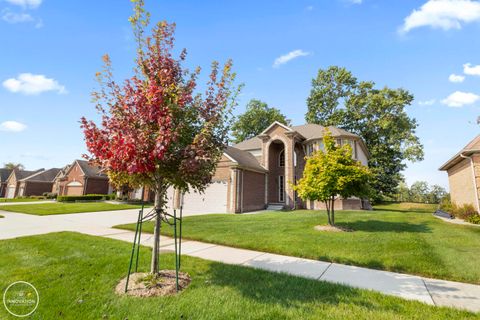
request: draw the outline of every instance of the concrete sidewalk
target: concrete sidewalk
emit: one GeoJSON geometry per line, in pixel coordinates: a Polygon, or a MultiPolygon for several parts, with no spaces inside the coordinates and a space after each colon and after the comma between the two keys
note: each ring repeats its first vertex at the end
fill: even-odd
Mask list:
{"type": "Polygon", "coordinates": [[[52,203],[56,202],[53,200],[38,200],[40,201],[35,201],[17,202],[0,202],[0,206],[21,205],[30,204],[41,204],[48,203],[52,203]]]}
{"type": "MultiPolygon", "coordinates": [[[[417,276],[351,266],[248,250],[201,242],[184,240],[182,244],[182,254],[219,262],[256,268],[269,271],[284,273],[306,278],[342,284],[363,289],[373,290],[385,294],[423,302],[430,305],[445,306],[464,309],[475,312],[480,312],[480,286],[471,284],[425,278],[417,276]]],[[[0,211],[6,218],[0,218],[0,239],[10,239],[16,237],[64,231],[70,231],[120,240],[133,243],[134,232],[110,228],[115,225],[136,222],[138,209],[127,210],[72,214],[45,216],[38,216],[0,211]]],[[[174,251],[174,240],[170,238],[161,236],[161,251],[174,251]]],[[[143,234],[141,244],[152,247],[153,241],[151,234],[143,234]]]]}

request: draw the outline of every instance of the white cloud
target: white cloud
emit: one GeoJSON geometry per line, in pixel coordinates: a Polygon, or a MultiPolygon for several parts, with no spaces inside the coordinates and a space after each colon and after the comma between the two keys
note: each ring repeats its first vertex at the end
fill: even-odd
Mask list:
{"type": "Polygon", "coordinates": [[[414,10],[411,14],[404,19],[404,23],[400,30],[401,33],[406,33],[415,28],[429,26],[433,28],[439,28],[444,30],[455,29],[461,29],[463,23],[468,23],[480,20],[480,2],[471,0],[429,0],[417,10],[414,10]]]}
{"type": "Polygon", "coordinates": [[[463,65],[465,75],[473,75],[480,76],[480,65],[473,66],[469,63],[467,63],[463,65]]]}
{"type": "Polygon", "coordinates": [[[450,107],[461,107],[465,105],[473,104],[474,103],[480,99],[480,96],[476,95],[477,94],[472,93],[457,91],[456,91],[441,101],[442,103],[450,107]]]}
{"type": "Polygon", "coordinates": [[[9,4],[20,6],[24,8],[36,8],[40,6],[42,2],[42,0],[6,0],[6,2],[11,3],[9,4]]]}
{"type": "Polygon", "coordinates": [[[350,3],[356,4],[360,4],[364,1],[362,0],[349,0],[350,3]]]}
{"type": "Polygon", "coordinates": [[[456,83],[460,83],[464,81],[465,80],[465,76],[453,74],[451,74],[448,79],[449,79],[450,82],[456,83]]]}
{"type": "Polygon", "coordinates": [[[22,93],[28,95],[33,95],[49,91],[55,91],[60,94],[65,94],[67,92],[64,86],[59,84],[55,79],[45,77],[44,75],[36,75],[29,73],[22,73],[16,78],[12,78],[8,79],[3,82],[3,86],[8,90],[14,93],[22,93]]]}
{"type": "Polygon", "coordinates": [[[276,68],[283,64],[284,64],[294,59],[299,57],[306,56],[310,55],[310,53],[299,49],[290,52],[275,59],[273,66],[274,67],[276,68]]]}
{"type": "Polygon", "coordinates": [[[433,105],[436,101],[435,99],[430,99],[432,100],[419,101],[418,104],[422,106],[429,106],[433,105]]]}
{"type": "Polygon", "coordinates": [[[26,13],[14,13],[7,9],[6,9],[2,11],[2,20],[6,21],[6,22],[14,24],[17,23],[30,22],[34,21],[34,19],[30,14],[26,13]]]}
{"type": "Polygon", "coordinates": [[[307,6],[306,9],[308,11],[312,11],[314,8],[314,6],[310,5],[311,6],[307,6]]]}
{"type": "Polygon", "coordinates": [[[7,121],[0,123],[0,131],[16,132],[20,132],[26,129],[28,127],[24,124],[19,122],[13,121],[7,121]]]}

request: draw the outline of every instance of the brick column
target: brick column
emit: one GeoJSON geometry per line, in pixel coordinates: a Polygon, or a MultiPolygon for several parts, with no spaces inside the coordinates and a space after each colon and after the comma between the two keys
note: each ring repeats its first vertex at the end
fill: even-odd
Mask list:
{"type": "Polygon", "coordinates": [[[294,192],[292,185],[294,182],[294,176],[295,172],[294,163],[294,154],[295,138],[296,132],[286,132],[285,135],[289,138],[285,147],[285,182],[286,204],[286,208],[293,209],[295,205],[294,192]]]}

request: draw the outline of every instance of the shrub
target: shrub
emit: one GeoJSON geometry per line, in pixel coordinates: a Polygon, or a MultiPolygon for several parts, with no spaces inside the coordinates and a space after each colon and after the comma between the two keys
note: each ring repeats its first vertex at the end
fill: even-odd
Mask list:
{"type": "Polygon", "coordinates": [[[57,195],[56,193],[48,192],[44,192],[43,195],[46,199],[54,199],[58,196],[57,195]]]}
{"type": "Polygon", "coordinates": [[[454,213],[455,216],[466,220],[471,216],[478,215],[477,211],[473,205],[469,204],[466,204],[462,206],[457,208],[456,213],[454,213]]]}
{"type": "Polygon", "coordinates": [[[480,215],[478,214],[474,214],[476,215],[472,215],[467,218],[466,221],[470,223],[476,224],[480,224],[480,215]]]}
{"type": "Polygon", "coordinates": [[[101,194],[87,194],[89,195],[75,196],[57,196],[57,201],[60,202],[66,202],[85,201],[91,201],[106,200],[108,196],[109,195],[101,194]]]}

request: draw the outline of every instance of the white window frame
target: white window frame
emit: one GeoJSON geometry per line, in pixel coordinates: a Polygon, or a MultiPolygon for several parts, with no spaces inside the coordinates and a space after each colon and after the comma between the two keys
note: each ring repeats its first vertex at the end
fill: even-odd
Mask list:
{"type": "Polygon", "coordinates": [[[285,167],[285,149],[283,149],[279,154],[278,163],[279,167],[285,167]],[[283,166],[282,163],[282,155],[283,157],[283,166]]]}

